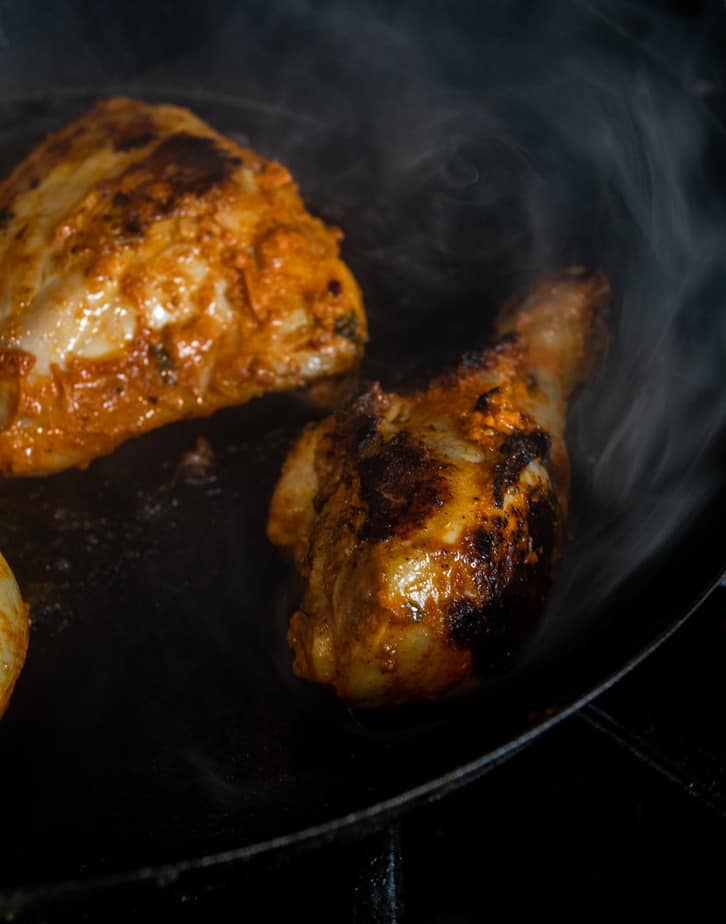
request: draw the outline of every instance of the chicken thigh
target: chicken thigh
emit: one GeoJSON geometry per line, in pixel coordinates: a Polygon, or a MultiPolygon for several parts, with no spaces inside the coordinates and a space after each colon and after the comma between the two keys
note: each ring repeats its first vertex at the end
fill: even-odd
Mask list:
{"type": "Polygon", "coordinates": [[[271,390],[289,389],[342,373],[358,363],[366,337],[366,322],[358,286],[339,256],[340,232],[308,214],[288,170],[225,138],[186,109],[119,98],[100,102],[82,118],[43,141],[0,186],[0,474],[42,474],[72,466],[84,466],[130,437],[173,420],[206,414],[271,390]]]}
{"type": "Polygon", "coordinates": [[[496,346],[464,358],[456,370],[433,383],[427,390],[409,396],[387,393],[375,383],[344,410],[306,429],[289,455],[271,502],[267,534],[275,544],[291,551],[303,585],[302,602],[289,625],[289,641],[295,653],[294,670],[299,676],[334,687],[338,695],[354,705],[371,706],[438,697],[506,660],[541,616],[564,537],[568,503],[569,461],[563,437],[568,395],[590,374],[604,350],[608,286],[603,276],[575,270],[542,280],[499,312],[496,346]]]}

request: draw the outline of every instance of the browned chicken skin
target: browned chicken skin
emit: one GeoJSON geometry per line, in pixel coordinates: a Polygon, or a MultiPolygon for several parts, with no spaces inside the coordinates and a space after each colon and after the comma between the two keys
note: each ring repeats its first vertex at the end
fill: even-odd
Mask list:
{"type": "Polygon", "coordinates": [[[604,277],[575,271],[539,281],[521,300],[506,304],[499,315],[497,346],[463,360],[457,369],[422,392],[407,397],[386,393],[375,384],[344,411],[306,429],[288,457],[271,503],[267,533],[273,542],[291,551],[304,586],[301,608],[292,617],[289,634],[298,676],[333,686],[340,697],[354,704],[367,706],[437,697],[461,685],[524,636],[541,615],[563,541],[568,499],[569,463],[563,438],[567,398],[595,367],[604,347],[608,286],[604,277]]]}
{"type": "Polygon", "coordinates": [[[0,474],[40,474],[87,463],[128,438],[175,419],[203,415],[268,391],[301,386],[348,370],[359,361],[367,334],[359,287],[339,257],[339,233],[307,213],[287,169],[235,144],[183,108],[114,98],[97,104],[91,111],[38,146],[0,187],[0,474]]]}

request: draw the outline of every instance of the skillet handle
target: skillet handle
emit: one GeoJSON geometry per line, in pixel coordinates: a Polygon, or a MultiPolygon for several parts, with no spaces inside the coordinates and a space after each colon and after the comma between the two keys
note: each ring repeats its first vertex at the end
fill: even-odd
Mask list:
{"type": "Polygon", "coordinates": [[[401,847],[401,831],[399,822],[393,822],[384,829],[370,836],[361,846],[361,858],[354,889],[353,920],[355,924],[402,924],[404,917],[403,892],[403,869],[401,847]]]}

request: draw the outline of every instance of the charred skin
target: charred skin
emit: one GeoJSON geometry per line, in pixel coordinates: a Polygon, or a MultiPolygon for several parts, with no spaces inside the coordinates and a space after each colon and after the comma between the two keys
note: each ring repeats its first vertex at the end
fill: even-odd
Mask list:
{"type": "Polygon", "coordinates": [[[300,609],[292,617],[289,634],[298,676],[333,686],[342,699],[362,707],[438,698],[477,675],[500,667],[526,638],[542,614],[565,537],[570,465],[563,439],[567,397],[596,365],[605,345],[605,320],[609,291],[604,277],[573,272],[543,280],[500,313],[496,346],[464,358],[457,369],[419,393],[407,397],[386,393],[376,384],[344,410],[305,431],[289,455],[271,503],[267,534],[273,542],[291,552],[304,587],[300,609]]]}
{"type": "Polygon", "coordinates": [[[287,169],[231,142],[184,108],[111,98],[41,143],[0,186],[0,474],[43,474],[71,466],[84,466],[128,438],[183,417],[201,416],[269,391],[298,387],[344,373],[359,362],[366,337],[366,321],[358,286],[339,256],[340,233],[309,214],[287,169]]]}

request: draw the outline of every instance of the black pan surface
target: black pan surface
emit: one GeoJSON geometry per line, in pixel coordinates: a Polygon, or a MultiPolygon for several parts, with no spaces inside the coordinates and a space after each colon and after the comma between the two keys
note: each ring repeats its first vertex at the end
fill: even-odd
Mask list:
{"type": "MultiPolygon", "coordinates": [[[[643,225],[606,145],[579,142],[608,115],[568,131],[591,108],[575,98],[567,115],[533,106],[557,94],[523,97],[515,59],[522,45],[500,35],[513,66],[494,83],[485,67],[489,97],[473,120],[470,87],[443,134],[457,143],[428,155],[422,145],[439,130],[414,118],[403,138],[394,129],[391,108],[352,94],[343,112],[316,97],[305,107],[280,98],[256,72],[253,94],[168,81],[167,73],[97,87],[39,88],[0,103],[0,163],[6,171],[43,135],[84,111],[95,98],[116,92],[184,103],[225,132],[290,165],[312,210],[346,228],[344,251],[366,294],[372,338],[363,373],[393,388],[419,381],[463,351],[482,344],[498,300],[544,267],[584,261],[607,269],[615,291],[611,364],[574,405],[571,424],[574,475],[573,538],[544,628],[521,659],[474,697],[445,704],[373,715],[350,713],[325,692],[293,679],[284,630],[296,594],[288,567],[263,537],[267,503],[286,449],[304,422],[321,413],[299,395],[272,396],[200,421],[183,422],[130,442],[86,471],[0,484],[0,543],[33,610],[29,659],[0,732],[0,782],[5,795],[0,850],[0,887],[5,907],[21,907],[55,883],[72,890],[143,877],[164,878],[196,865],[213,866],[331,833],[466,781],[523,744],[626,670],[679,624],[719,575],[723,564],[720,530],[724,509],[722,417],[711,413],[693,442],[694,409],[707,396],[717,406],[720,381],[710,375],[722,326],[720,281],[710,262],[670,311],[656,300],[674,287],[658,258],[666,247],[676,260],[725,242],[726,231],[710,218],[693,224],[695,239],[681,253],[670,239],[679,236],[651,200],[654,225],[643,225]],[[689,349],[672,368],[650,363],[666,327],[689,349]],[[629,421],[632,407],[661,413],[665,429],[629,421]],[[676,375],[689,400],[662,395],[663,381],[676,375]],[[194,452],[201,439],[213,450],[213,463],[200,465],[194,452]],[[661,398],[642,404],[651,373],[661,398]],[[686,362],[699,359],[702,372],[693,384],[686,362]],[[642,448],[638,463],[623,471],[623,459],[642,448]],[[692,443],[680,456],[673,433],[692,443]]],[[[706,126],[696,179],[688,172],[692,203],[722,195],[707,165],[722,144],[719,128],[673,76],[647,56],[636,59],[665,101],[675,99],[687,125],[706,126]]],[[[606,42],[605,59],[622,67],[620,38],[606,42]]],[[[622,129],[616,95],[611,120],[622,129]]]]}

